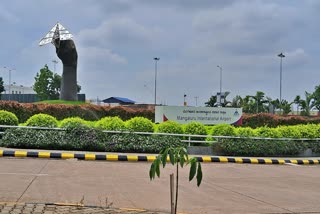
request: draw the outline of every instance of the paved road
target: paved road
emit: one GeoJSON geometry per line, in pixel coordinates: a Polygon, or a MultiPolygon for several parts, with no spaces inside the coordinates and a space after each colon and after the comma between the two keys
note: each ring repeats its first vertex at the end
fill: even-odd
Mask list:
{"type": "MultiPolygon", "coordinates": [[[[113,203],[113,207],[122,208],[138,208],[165,212],[169,212],[169,175],[174,169],[171,165],[161,170],[161,178],[153,181],[149,181],[148,172],[151,163],[143,162],[117,162],[95,161],[81,161],[74,159],[65,160],[22,158],[2,158],[0,160],[0,202],[38,202],[45,203],[49,202],[78,203],[82,200],[85,205],[92,205],[103,206],[107,204],[113,203]]],[[[203,163],[203,184],[198,188],[194,182],[188,183],[188,169],[180,170],[180,187],[178,208],[179,212],[203,214],[226,213],[301,213],[306,212],[320,213],[320,166],[261,165],[239,164],[227,164],[203,163]]]]}

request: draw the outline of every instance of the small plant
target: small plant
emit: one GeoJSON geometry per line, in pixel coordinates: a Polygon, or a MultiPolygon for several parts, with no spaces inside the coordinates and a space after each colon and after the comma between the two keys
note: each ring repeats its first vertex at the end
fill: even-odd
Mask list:
{"type": "MultiPolygon", "coordinates": [[[[207,129],[206,129],[204,124],[197,122],[192,122],[186,125],[185,126],[185,134],[196,135],[207,135],[207,129]]],[[[198,140],[200,138],[198,137],[194,137],[190,139],[194,140],[198,140]]]]}
{"type": "Polygon", "coordinates": [[[96,122],[95,127],[100,128],[104,130],[108,130],[117,131],[125,130],[125,124],[122,119],[117,116],[113,117],[105,117],[96,122]]]}
{"type": "Polygon", "coordinates": [[[235,136],[236,132],[234,127],[232,125],[228,124],[217,124],[219,125],[214,125],[212,129],[212,135],[215,136],[235,136]]]}
{"type": "Polygon", "coordinates": [[[36,114],[29,118],[26,122],[26,126],[46,127],[56,127],[58,126],[58,122],[57,119],[50,115],[39,113],[41,114],[36,114]]]}
{"type": "Polygon", "coordinates": [[[172,148],[171,147],[163,150],[160,153],[156,158],[151,165],[149,172],[150,181],[151,180],[155,179],[155,176],[160,177],[160,164],[164,168],[166,165],[168,157],[172,165],[176,165],[176,188],[175,204],[173,201],[173,192],[174,186],[173,184],[174,176],[173,172],[170,176],[171,201],[171,213],[176,214],[177,212],[178,191],[179,171],[179,164],[182,169],[186,165],[190,164],[189,181],[191,181],[196,175],[197,183],[198,188],[201,184],[202,178],[202,172],[201,163],[194,157],[189,159],[186,148],[182,147],[172,148]]]}
{"type": "Polygon", "coordinates": [[[239,127],[237,128],[236,129],[236,136],[245,137],[252,137],[254,136],[254,132],[252,128],[248,127],[239,127]]]}
{"type": "Polygon", "coordinates": [[[158,132],[161,133],[170,133],[179,134],[183,134],[183,130],[182,126],[178,123],[174,121],[168,121],[164,122],[158,125],[158,132]]]}
{"type": "Polygon", "coordinates": [[[126,122],[127,127],[130,131],[139,132],[154,132],[154,126],[151,120],[148,119],[143,117],[135,117],[133,118],[132,118],[126,122]]]}
{"type": "Polygon", "coordinates": [[[16,115],[10,112],[4,110],[0,110],[0,125],[8,125],[17,126],[18,124],[18,119],[16,115]]]}
{"type": "Polygon", "coordinates": [[[67,118],[63,119],[60,123],[60,127],[63,128],[73,128],[81,126],[87,126],[87,121],[86,121],[83,119],[79,117],[70,117],[72,118],[67,118]]]}

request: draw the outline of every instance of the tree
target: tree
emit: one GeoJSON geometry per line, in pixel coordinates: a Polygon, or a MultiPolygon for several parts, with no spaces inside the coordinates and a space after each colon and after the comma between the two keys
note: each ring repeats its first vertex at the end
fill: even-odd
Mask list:
{"type": "Polygon", "coordinates": [[[294,100],[294,103],[297,104],[297,114],[299,114],[299,108],[301,104],[299,103],[301,103],[301,99],[300,95],[297,95],[294,100]]]}
{"type": "Polygon", "coordinates": [[[243,100],[241,96],[239,95],[238,95],[234,97],[231,103],[231,106],[235,108],[239,108],[243,106],[243,100]]]}
{"type": "Polygon", "coordinates": [[[2,92],[4,92],[5,91],[3,79],[4,78],[0,77],[0,99],[1,101],[1,96],[2,92]]]}
{"type": "Polygon", "coordinates": [[[250,96],[255,100],[256,108],[256,113],[262,112],[266,112],[267,111],[267,107],[264,105],[267,103],[269,103],[269,100],[265,98],[265,93],[261,91],[257,91],[255,96],[250,96]]]}
{"type": "Polygon", "coordinates": [[[282,114],[283,112],[283,115],[288,115],[291,111],[291,106],[293,102],[291,103],[290,103],[286,100],[282,100],[281,105],[281,109],[283,110],[282,114]]]}
{"type": "Polygon", "coordinates": [[[305,92],[305,100],[301,99],[300,101],[300,105],[302,110],[301,114],[305,116],[310,116],[310,112],[315,106],[314,93],[310,93],[306,91],[305,92]]]}
{"type": "MultiPolygon", "coordinates": [[[[150,167],[149,174],[150,180],[154,179],[156,175],[160,178],[160,165],[162,164],[164,169],[168,158],[172,165],[176,165],[176,188],[175,204],[173,201],[173,191],[174,187],[170,185],[171,193],[172,197],[171,198],[171,214],[176,214],[177,212],[178,191],[179,171],[179,164],[182,169],[186,165],[190,164],[189,181],[191,181],[196,175],[197,182],[197,186],[200,186],[202,179],[202,172],[201,163],[194,157],[189,159],[186,148],[182,147],[175,148],[167,148],[161,151],[160,153],[153,162],[150,167]]],[[[174,176],[173,172],[170,176],[170,184],[173,184],[174,176]]]]}
{"type": "MultiPolygon", "coordinates": [[[[211,96],[209,100],[206,103],[205,101],[205,106],[208,107],[214,107],[218,106],[217,97],[218,96],[214,95],[212,96],[211,96]]],[[[228,101],[227,100],[227,96],[231,93],[227,91],[227,92],[224,93],[224,102],[222,103],[222,107],[224,107],[228,104],[232,102],[228,101]]]]}
{"type": "Polygon", "coordinates": [[[313,93],[314,97],[314,106],[318,111],[319,113],[320,109],[320,85],[319,85],[315,87],[315,92],[313,93]]]}
{"type": "MultiPolygon", "coordinates": [[[[37,94],[40,100],[45,100],[49,99],[51,100],[55,99],[59,99],[61,89],[61,85],[62,77],[58,74],[51,72],[46,64],[44,68],[40,69],[40,73],[37,73],[35,78],[35,82],[33,86],[34,90],[37,94]]],[[[77,84],[78,92],[81,90],[81,86],[77,84]]]]}

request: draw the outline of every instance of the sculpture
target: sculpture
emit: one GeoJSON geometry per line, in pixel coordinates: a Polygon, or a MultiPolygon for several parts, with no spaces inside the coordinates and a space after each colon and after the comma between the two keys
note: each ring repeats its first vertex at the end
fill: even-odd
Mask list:
{"type": "Polygon", "coordinates": [[[60,99],[65,100],[73,101],[77,100],[77,61],[78,57],[75,44],[72,38],[73,38],[72,34],[68,31],[58,22],[49,32],[39,43],[40,46],[51,43],[55,46],[57,55],[63,64],[63,70],[61,86],[60,99]]]}

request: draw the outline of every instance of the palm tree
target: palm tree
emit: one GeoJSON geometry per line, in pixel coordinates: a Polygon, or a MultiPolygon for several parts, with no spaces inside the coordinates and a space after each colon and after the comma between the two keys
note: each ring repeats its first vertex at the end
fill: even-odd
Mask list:
{"type": "Polygon", "coordinates": [[[305,100],[300,99],[300,105],[302,110],[301,114],[302,114],[306,116],[310,116],[310,112],[315,106],[314,93],[310,93],[306,91],[305,92],[305,100]]]}
{"type": "Polygon", "coordinates": [[[294,100],[294,103],[297,104],[297,115],[299,115],[299,108],[301,104],[299,103],[301,103],[301,99],[300,95],[297,95],[294,100]]]}
{"type": "Polygon", "coordinates": [[[261,91],[257,91],[255,96],[248,96],[251,98],[255,101],[256,109],[256,113],[263,112],[267,111],[266,110],[266,108],[264,104],[270,102],[264,97],[265,95],[265,93],[261,91]]]}
{"type": "Polygon", "coordinates": [[[243,100],[241,96],[239,95],[238,95],[234,97],[231,103],[231,106],[235,108],[239,108],[243,106],[243,100]]]}

